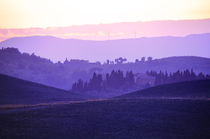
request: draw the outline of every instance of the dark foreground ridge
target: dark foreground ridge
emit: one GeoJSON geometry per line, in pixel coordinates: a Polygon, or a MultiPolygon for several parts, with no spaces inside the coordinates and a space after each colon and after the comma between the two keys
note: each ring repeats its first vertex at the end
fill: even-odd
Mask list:
{"type": "Polygon", "coordinates": [[[117,97],[115,98],[122,99],[129,99],[136,98],[134,99],[143,98],[162,98],[166,97],[171,98],[193,98],[209,99],[210,97],[210,80],[197,80],[193,81],[188,81],[176,83],[162,85],[142,90],[127,94],[117,97]]]}
{"type": "Polygon", "coordinates": [[[29,104],[46,103],[60,101],[82,100],[84,99],[84,96],[60,89],[50,87],[32,82],[19,79],[5,75],[0,74],[0,104],[29,104]]]}
{"type": "Polygon", "coordinates": [[[112,100],[100,101],[62,105],[49,106],[44,108],[35,109],[31,109],[23,111],[1,112],[0,117],[0,138],[18,138],[43,139],[48,138],[55,139],[59,138],[64,139],[115,139],[151,139],[158,138],[163,139],[168,138],[181,139],[190,138],[192,139],[209,138],[210,124],[209,115],[210,117],[210,101],[190,100],[180,100],[158,99],[154,100],[148,99],[138,99],[126,100],[121,99],[117,100],[112,100]]]}
{"type": "MultiPolygon", "coordinates": [[[[158,138],[163,139],[167,138],[182,139],[189,138],[191,139],[210,138],[210,122],[209,118],[210,114],[210,101],[205,99],[167,99],[168,96],[172,98],[178,96],[183,98],[194,97],[209,97],[210,80],[202,80],[200,81],[194,81],[163,85],[128,94],[121,97],[107,100],[95,101],[83,101],[75,103],[55,105],[47,105],[42,107],[38,106],[34,108],[25,108],[13,110],[0,110],[0,138],[6,139],[11,138],[18,138],[43,139],[48,138],[55,139],[59,138],[64,139],[144,139],[151,139],[158,138]],[[158,97],[163,95],[167,97],[159,97],[162,99],[144,99],[137,94],[143,92],[140,96],[145,92],[144,97],[148,95],[149,97],[153,95],[158,97]]],[[[38,91],[41,88],[46,91],[46,87],[25,81],[25,83],[19,83],[23,81],[15,78],[13,82],[21,91],[39,88],[38,91]],[[30,84],[26,87],[22,85],[30,84]]],[[[6,82],[6,79],[11,77],[4,76],[0,83],[6,82]]],[[[48,88],[50,92],[41,92],[48,94],[56,88],[48,88]]]]}

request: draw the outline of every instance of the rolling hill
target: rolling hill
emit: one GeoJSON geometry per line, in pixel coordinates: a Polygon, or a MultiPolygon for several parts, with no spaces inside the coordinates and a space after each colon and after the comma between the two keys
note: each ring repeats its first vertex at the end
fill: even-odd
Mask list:
{"type": "Polygon", "coordinates": [[[140,38],[124,39],[115,40],[97,41],[86,40],[68,39],[63,39],[50,36],[40,36],[20,37],[12,38],[1,42],[0,47],[11,47],[18,48],[21,52],[34,53],[42,57],[48,58],[54,61],[63,61],[67,58],[76,59],[86,59],[92,61],[105,61],[108,59],[112,60],[118,57],[126,57],[129,61],[133,61],[137,58],[144,56],[151,56],[157,58],[167,57],[174,56],[193,56],[210,57],[209,50],[210,36],[209,33],[204,34],[189,35],[184,37],[162,36],[164,37],[144,37],[140,38]]]}
{"type": "Polygon", "coordinates": [[[76,94],[63,90],[35,83],[19,79],[5,75],[0,74],[0,105],[7,104],[32,104],[45,103],[61,101],[69,101],[84,100],[85,98],[84,96],[77,94],[76,94]]]}
{"type": "Polygon", "coordinates": [[[0,138],[28,138],[32,139],[41,138],[58,138],[67,139],[71,138],[76,139],[125,139],[134,139],[175,138],[184,139],[189,138],[193,139],[204,138],[209,138],[210,122],[209,118],[210,114],[209,107],[210,109],[210,101],[205,99],[168,99],[167,97],[209,97],[210,80],[198,81],[186,82],[164,85],[152,88],[122,96],[117,99],[116,98],[107,100],[89,101],[82,101],[78,103],[74,103],[62,105],[45,106],[31,109],[29,108],[25,108],[13,110],[0,110],[0,138]],[[162,97],[158,99],[145,99],[143,98],[139,99],[140,96],[147,97],[162,97]],[[161,96],[166,96],[165,99],[161,96]],[[130,99],[124,99],[126,98],[132,98],[130,99]]]}
{"type": "Polygon", "coordinates": [[[126,98],[124,99],[129,99],[148,98],[178,98],[194,98],[209,99],[210,97],[210,80],[197,80],[193,81],[189,81],[176,83],[162,85],[142,90],[127,94],[117,97],[117,98],[121,99],[126,98]]]}
{"type": "Polygon", "coordinates": [[[35,54],[30,55],[26,53],[20,53],[17,48],[6,48],[0,50],[0,74],[3,74],[22,79],[54,87],[67,90],[71,89],[71,85],[75,82],[80,79],[86,80],[86,81],[90,79],[94,72],[100,72],[105,76],[106,73],[111,73],[112,70],[122,70],[123,72],[132,71],[136,74],[137,73],[145,73],[151,70],[159,72],[160,71],[175,72],[178,70],[182,71],[188,69],[193,69],[197,75],[201,72],[205,74],[210,74],[210,58],[191,56],[186,56],[168,57],[159,59],[155,59],[150,61],[147,60],[143,61],[140,60],[136,62],[117,63],[111,64],[113,63],[104,63],[102,64],[98,62],[94,63],[82,60],[68,60],[63,63],[54,63],[48,59],[43,58],[39,56],[33,55],[35,54]]]}

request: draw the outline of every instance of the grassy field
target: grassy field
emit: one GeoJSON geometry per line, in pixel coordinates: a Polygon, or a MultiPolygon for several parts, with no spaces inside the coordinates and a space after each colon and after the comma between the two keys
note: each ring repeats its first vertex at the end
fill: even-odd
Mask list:
{"type": "Polygon", "coordinates": [[[0,110],[0,139],[14,138],[29,139],[45,138],[72,139],[146,139],[169,139],[167,138],[176,139],[185,138],[189,139],[196,138],[203,138],[205,139],[210,138],[210,101],[200,100],[190,100],[144,99],[112,99],[114,100],[97,101],[76,103],[72,104],[38,107],[8,110],[0,110]]]}
{"type": "Polygon", "coordinates": [[[206,139],[210,138],[210,80],[185,82],[172,84],[163,85],[142,90],[131,93],[110,99],[100,100],[92,100],[87,95],[74,93],[26,81],[3,75],[0,75],[0,139],[87,139],[169,139],[206,139]]]}

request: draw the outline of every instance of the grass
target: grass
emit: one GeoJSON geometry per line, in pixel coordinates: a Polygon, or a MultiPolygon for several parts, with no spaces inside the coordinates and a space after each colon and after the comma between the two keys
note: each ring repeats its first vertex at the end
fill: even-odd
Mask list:
{"type": "Polygon", "coordinates": [[[189,81],[174,83],[170,84],[166,84],[157,86],[142,90],[131,93],[126,94],[118,97],[119,98],[135,98],[148,97],[146,98],[153,97],[174,97],[193,98],[210,98],[210,80],[195,80],[193,81],[189,81]]]}
{"type": "Polygon", "coordinates": [[[210,80],[186,82],[164,85],[154,87],[106,100],[98,100],[92,101],[88,100],[84,101],[88,96],[77,94],[54,88],[14,78],[8,76],[0,75],[0,106],[9,105],[13,104],[15,106],[8,109],[4,107],[0,107],[0,139],[55,139],[140,139],[184,139],[188,138],[193,139],[210,138],[210,100],[210,80]],[[63,104],[66,99],[72,103],[70,104],[63,104]],[[50,104],[48,103],[54,103],[54,105],[50,104]]]}
{"type": "Polygon", "coordinates": [[[62,105],[48,106],[30,109],[20,109],[13,111],[1,111],[0,118],[0,138],[6,139],[9,138],[28,138],[32,139],[43,138],[78,139],[141,139],[176,138],[210,138],[210,110],[209,112],[210,105],[210,101],[192,100],[188,100],[146,99],[120,99],[118,100],[110,100],[90,102],[62,105]]]}

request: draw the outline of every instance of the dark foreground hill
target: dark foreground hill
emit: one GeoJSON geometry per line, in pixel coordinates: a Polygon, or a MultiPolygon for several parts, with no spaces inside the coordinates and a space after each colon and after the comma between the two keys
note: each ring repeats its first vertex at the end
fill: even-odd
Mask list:
{"type": "MultiPolygon", "coordinates": [[[[87,101],[76,103],[61,105],[45,106],[39,107],[10,110],[0,109],[0,138],[8,139],[9,138],[18,138],[43,139],[47,138],[56,139],[58,138],[63,139],[140,139],[165,139],[169,138],[174,139],[184,139],[189,138],[191,139],[210,138],[209,130],[210,132],[210,110],[209,112],[210,105],[210,101],[205,99],[201,100],[195,99],[167,99],[167,97],[157,99],[149,98],[151,99],[146,99],[135,97],[126,100],[123,95],[122,99],[114,99],[99,101],[87,101]]],[[[169,85],[165,85],[144,90],[145,96],[147,90],[149,95],[151,94],[150,90],[157,91],[160,96],[162,91],[169,94],[177,92],[183,96],[183,94],[196,94],[195,92],[199,91],[204,95],[209,93],[209,81],[194,81],[192,82],[187,82],[169,85]],[[193,87],[189,90],[190,86],[193,87]]]]}
{"type": "Polygon", "coordinates": [[[19,110],[20,109],[8,111],[0,110],[0,138],[6,139],[13,138],[18,138],[43,139],[47,138],[56,139],[146,139],[165,139],[169,138],[176,139],[184,139],[188,138],[193,139],[201,139],[210,138],[210,118],[209,120],[210,112],[209,110],[210,106],[210,101],[192,100],[154,99],[135,99],[130,100],[113,100],[78,103],[63,105],[45,106],[47,107],[19,110]]]}
{"type": "Polygon", "coordinates": [[[28,104],[45,103],[50,102],[61,101],[80,100],[85,98],[81,95],[72,93],[59,89],[31,82],[19,79],[5,75],[0,74],[0,104],[28,104]]]}
{"type": "Polygon", "coordinates": [[[118,97],[119,98],[123,99],[124,98],[128,99],[135,98],[135,99],[142,98],[150,98],[163,97],[167,97],[174,98],[172,97],[189,98],[203,98],[205,99],[210,98],[210,80],[197,80],[193,81],[189,81],[176,83],[162,85],[146,89],[123,95],[118,97]]]}

